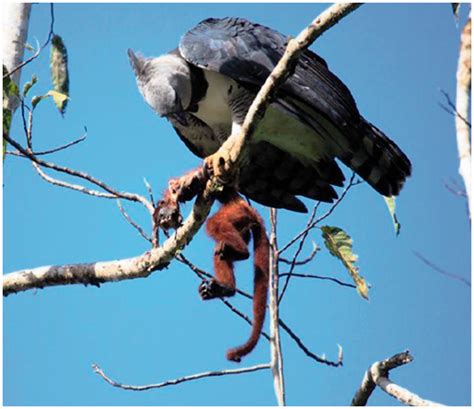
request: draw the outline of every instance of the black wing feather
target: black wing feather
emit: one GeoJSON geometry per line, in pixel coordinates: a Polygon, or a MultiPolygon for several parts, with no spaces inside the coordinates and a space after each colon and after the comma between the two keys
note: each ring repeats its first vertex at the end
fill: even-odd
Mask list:
{"type": "MultiPolygon", "coordinates": [[[[179,47],[180,52],[185,59],[191,63],[206,69],[219,72],[240,82],[253,86],[261,86],[282,56],[286,48],[287,38],[273,29],[238,18],[225,18],[221,19],[209,18],[200,23],[182,37],[179,47]]],[[[349,90],[334,74],[330,72],[324,59],[307,49],[298,60],[293,74],[280,88],[276,98],[285,99],[286,95],[296,98],[318,111],[336,124],[344,126],[349,123],[359,123],[360,117],[356,104],[349,90]]]]}

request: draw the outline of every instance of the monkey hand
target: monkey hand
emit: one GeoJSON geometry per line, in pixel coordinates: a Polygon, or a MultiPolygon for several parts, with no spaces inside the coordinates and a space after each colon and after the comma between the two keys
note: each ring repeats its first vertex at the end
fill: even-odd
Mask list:
{"type": "Polygon", "coordinates": [[[235,288],[230,288],[221,284],[213,278],[209,280],[204,280],[201,284],[198,289],[200,295],[203,300],[207,300],[220,297],[229,297],[235,295],[235,288]]]}

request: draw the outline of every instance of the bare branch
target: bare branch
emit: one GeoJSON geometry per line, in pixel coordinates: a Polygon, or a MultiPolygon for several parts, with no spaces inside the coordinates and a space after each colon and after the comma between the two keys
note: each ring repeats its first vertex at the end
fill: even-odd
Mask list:
{"type": "Polygon", "coordinates": [[[415,406],[444,406],[438,403],[426,400],[411,392],[410,391],[395,384],[389,378],[389,371],[405,364],[412,362],[413,358],[407,350],[383,361],[376,362],[366,371],[361,385],[357,391],[351,403],[352,406],[365,406],[371,394],[377,385],[387,393],[406,405],[415,406]]]}
{"type": "Polygon", "coordinates": [[[271,348],[271,366],[273,377],[274,389],[277,400],[279,406],[285,406],[285,389],[283,367],[283,357],[280,338],[278,286],[279,282],[279,272],[277,234],[277,210],[271,207],[270,212],[271,231],[270,238],[269,279],[269,299],[271,348]]]}
{"type": "Polygon", "coordinates": [[[145,177],[144,179],[144,183],[148,192],[150,200],[152,203],[156,203],[155,202],[151,185],[149,183],[145,177]]]}
{"type": "MultiPolygon", "coordinates": [[[[308,278],[315,279],[332,281],[342,286],[353,288],[357,288],[354,284],[346,283],[342,281],[332,277],[323,276],[308,274],[295,273],[291,273],[292,278],[293,277],[302,278],[308,278]]],[[[284,277],[290,275],[290,273],[282,273],[281,272],[280,277],[284,277]]]]}
{"type": "MultiPolygon", "coordinates": [[[[282,289],[279,299],[279,303],[281,302],[288,287],[290,279],[296,265],[297,259],[302,250],[309,233],[308,229],[304,235],[301,238],[300,242],[291,262],[290,263],[290,270],[288,274],[282,289]]],[[[316,215],[317,210],[321,202],[318,202],[313,208],[313,210],[308,220],[306,227],[307,228],[312,224],[316,215]]]]}
{"type": "Polygon", "coordinates": [[[117,205],[120,211],[128,223],[138,231],[138,232],[144,239],[153,244],[152,240],[145,232],[141,226],[134,222],[125,210],[122,205],[120,200],[118,198],[117,200],[117,205]]]}
{"type": "Polygon", "coordinates": [[[210,371],[181,377],[176,379],[165,381],[160,383],[137,386],[124,384],[117,382],[108,377],[96,363],[92,365],[93,370],[109,384],[115,387],[127,390],[138,391],[143,391],[153,389],[157,389],[165,387],[208,377],[224,376],[229,375],[233,375],[257,371],[270,368],[270,364],[262,364],[244,368],[234,369],[229,369],[218,371],[210,371]]]}
{"type": "Polygon", "coordinates": [[[35,156],[39,156],[46,155],[58,152],[66,149],[80,143],[80,142],[84,141],[87,137],[87,128],[85,128],[85,133],[81,137],[66,144],[62,145],[58,147],[43,151],[38,151],[33,152],[31,153],[35,156]]]}
{"type": "Polygon", "coordinates": [[[359,180],[355,181],[355,174],[353,172],[349,182],[339,197],[331,206],[327,212],[315,220],[310,223],[304,230],[292,238],[286,245],[279,249],[279,253],[281,254],[284,252],[301,238],[305,236],[310,230],[316,228],[317,224],[326,219],[336,208],[341,202],[344,198],[350,189],[352,187],[361,183],[359,180]]]}
{"type": "Polygon", "coordinates": [[[320,363],[327,364],[325,365],[336,367],[343,365],[343,352],[342,347],[338,344],[338,361],[331,361],[326,359],[325,356],[319,356],[310,351],[303,343],[299,337],[291,330],[287,324],[285,324],[280,318],[279,323],[280,325],[296,343],[303,352],[309,357],[320,363]]]}
{"type": "Polygon", "coordinates": [[[440,92],[445,96],[447,105],[449,106],[446,106],[440,103],[440,107],[448,113],[454,116],[456,116],[460,119],[470,128],[471,128],[471,124],[468,120],[468,119],[464,117],[456,110],[456,106],[455,105],[452,101],[449,95],[445,90],[441,89],[440,92]]]}
{"type": "Polygon", "coordinates": [[[310,254],[306,259],[300,260],[291,260],[291,261],[285,258],[281,257],[279,258],[279,262],[289,265],[299,266],[308,264],[308,263],[312,261],[320,249],[317,244],[313,242],[313,248],[310,254]]]}
{"type": "Polygon", "coordinates": [[[46,174],[36,162],[32,161],[31,163],[40,176],[47,182],[57,186],[66,188],[80,192],[86,194],[97,197],[111,199],[116,198],[116,196],[109,193],[102,192],[92,189],[87,188],[81,185],[74,184],[57,179],[50,176],[46,174]]]}
{"type": "Polygon", "coordinates": [[[24,148],[17,142],[7,135],[4,135],[4,139],[25,157],[31,160],[32,162],[44,167],[52,169],[59,172],[68,174],[88,181],[100,187],[111,195],[108,195],[104,193],[91,190],[79,185],[75,185],[56,180],[55,184],[82,192],[88,194],[92,194],[89,192],[96,192],[91,195],[106,198],[120,198],[131,201],[141,203],[146,207],[150,214],[153,214],[154,208],[152,204],[143,197],[137,194],[125,192],[119,192],[109,186],[96,178],[86,173],[55,164],[36,157],[32,152],[24,148]]]}
{"type": "Polygon", "coordinates": [[[173,258],[176,252],[187,245],[206,219],[212,205],[213,200],[206,192],[212,189],[207,188],[205,192],[197,198],[190,215],[183,224],[161,247],[150,250],[139,256],[125,259],[101,262],[39,267],[10,273],[3,276],[3,290],[5,295],[36,288],[42,288],[50,286],[72,284],[99,285],[100,283],[147,277],[154,271],[165,268],[173,258]]]}
{"type": "Polygon", "coordinates": [[[453,194],[457,196],[461,196],[462,197],[467,198],[467,195],[465,189],[461,188],[452,178],[449,183],[446,181],[443,182],[445,188],[453,194]]]}
{"type": "Polygon", "coordinates": [[[456,274],[452,273],[449,272],[439,267],[425,257],[417,251],[413,251],[416,257],[417,257],[422,261],[428,266],[441,274],[454,279],[462,282],[469,287],[471,287],[471,281],[466,278],[456,274]]]}

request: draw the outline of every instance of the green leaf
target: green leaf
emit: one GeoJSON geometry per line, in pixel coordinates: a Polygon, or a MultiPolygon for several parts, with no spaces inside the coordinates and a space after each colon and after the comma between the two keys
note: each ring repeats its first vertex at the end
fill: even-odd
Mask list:
{"type": "Polygon", "coordinates": [[[8,105],[8,101],[11,97],[15,97],[19,98],[19,91],[18,87],[14,81],[7,75],[8,71],[5,65],[3,65],[3,75],[4,79],[3,84],[3,106],[5,109],[8,105]]]}
{"type": "MultiPolygon", "coordinates": [[[[3,74],[4,78],[3,83],[3,112],[3,136],[8,136],[10,130],[12,117],[12,113],[10,101],[11,98],[19,98],[19,91],[17,86],[14,81],[13,82],[8,74],[7,68],[3,64],[3,74]]],[[[3,158],[5,157],[6,147],[6,141],[3,137],[3,158]]]]}
{"type": "Polygon", "coordinates": [[[330,226],[323,226],[321,228],[325,245],[333,256],[341,260],[348,271],[356,286],[358,292],[363,298],[368,299],[368,287],[363,277],[359,273],[359,269],[354,265],[357,261],[357,256],[352,251],[352,239],[345,231],[338,227],[330,226]]]}
{"type": "Polygon", "coordinates": [[[398,237],[399,233],[400,235],[401,225],[398,220],[395,212],[396,204],[395,200],[395,196],[389,196],[391,197],[384,196],[384,199],[387,205],[389,212],[391,216],[395,232],[398,237]]]}
{"type": "Polygon", "coordinates": [[[33,97],[31,102],[32,104],[32,108],[35,109],[38,103],[49,96],[47,93],[46,95],[36,96],[33,97]]]}
{"type": "MultiPolygon", "coordinates": [[[[10,109],[6,108],[3,108],[3,135],[7,135],[8,136],[11,124],[12,117],[12,113],[10,109]]],[[[4,137],[3,139],[3,159],[5,158],[7,143],[6,139],[4,137]]]]}
{"type": "Polygon", "coordinates": [[[62,93],[52,90],[51,90],[44,96],[51,96],[59,110],[62,112],[60,107],[64,107],[66,105],[67,101],[69,98],[68,96],[62,93]]]}
{"type": "Polygon", "coordinates": [[[54,101],[59,111],[63,115],[65,111],[69,95],[69,85],[68,62],[67,50],[61,37],[57,35],[54,35],[51,42],[51,50],[50,61],[51,75],[53,87],[53,91],[54,91],[67,97],[66,98],[60,97],[60,98],[53,96],[54,101]]]}
{"type": "Polygon", "coordinates": [[[26,83],[23,88],[23,96],[26,97],[29,91],[32,87],[37,82],[37,78],[36,75],[33,75],[31,81],[26,83]]]}

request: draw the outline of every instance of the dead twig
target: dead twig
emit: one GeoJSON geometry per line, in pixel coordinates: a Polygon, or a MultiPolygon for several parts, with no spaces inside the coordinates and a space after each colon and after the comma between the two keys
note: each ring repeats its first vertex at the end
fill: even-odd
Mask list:
{"type": "Polygon", "coordinates": [[[311,230],[315,228],[317,224],[329,217],[338,206],[347,194],[352,187],[362,183],[362,181],[355,181],[356,174],[352,172],[352,175],[347,185],[339,197],[331,206],[328,211],[318,218],[307,225],[305,229],[295,236],[286,244],[279,250],[279,254],[282,254],[284,252],[301,238],[305,236],[311,230]]]}
{"type": "Polygon", "coordinates": [[[97,364],[93,364],[92,367],[95,373],[96,373],[109,384],[115,387],[122,389],[136,391],[143,391],[153,389],[157,389],[165,387],[208,377],[225,376],[253,372],[270,368],[270,364],[262,364],[244,368],[234,369],[229,369],[217,371],[210,371],[181,377],[176,379],[164,381],[160,383],[136,386],[137,385],[129,385],[120,383],[109,378],[97,364]]]}
{"type": "Polygon", "coordinates": [[[153,244],[153,240],[147,235],[141,226],[134,222],[125,210],[122,205],[120,200],[118,198],[117,200],[117,205],[121,213],[124,217],[127,222],[138,231],[139,234],[146,240],[152,244],[153,244]]]}
{"type": "Polygon", "coordinates": [[[300,260],[295,260],[293,263],[293,260],[289,260],[285,258],[281,257],[279,258],[279,262],[289,265],[299,266],[308,264],[308,263],[312,261],[320,249],[317,244],[313,242],[313,248],[310,254],[306,259],[300,260]]]}
{"type": "MultiPolygon", "coordinates": [[[[342,286],[353,288],[357,287],[353,284],[347,283],[332,277],[316,275],[311,274],[291,273],[291,277],[304,278],[309,278],[313,279],[326,280],[334,282],[342,286]]],[[[280,277],[284,277],[289,275],[290,273],[282,273],[281,272],[280,277]]]]}
{"type": "Polygon", "coordinates": [[[445,276],[449,277],[462,282],[469,287],[471,287],[471,281],[466,278],[456,274],[447,271],[434,264],[433,262],[429,260],[417,251],[413,251],[416,257],[420,259],[421,261],[434,270],[445,276]]]}
{"type": "Polygon", "coordinates": [[[413,361],[413,357],[410,355],[409,351],[405,351],[383,361],[375,362],[366,372],[359,388],[356,392],[351,403],[352,406],[365,406],[376,386],[378,386],[387,393],[401,402],[407,405],[414,406],[444,406],[438,403],[426,400],[413,393],[408,390],[397,385],[389,379],[389,371],[398,367],[404,365],[413,361]]]}
{"type": "MultiPolygon", "coordinates": [[[[57,185],[82,192],[94,196],[112,199],[122,198],[123,199],[143,204],[150,214],[153,214],[154,208],[152,204],[145,198],[137,194],[126,192],[119,192],[98,179],[84,172],[75,170],[70,168],[58,165],[54,163],[48,162],[35,156],[30,150],[26,149],[8,135],[4,135],[4,139],[26,158],[30,159],[35,164],[63,173],[80,178],[104,189],[107,193],[101,192],[78,185],[62,181],[45,176],[44,172],[40,173],[42,177],[49,182],[57,185]]],[[[39,167],[35,167],[37,171],[39,167]]]]}

